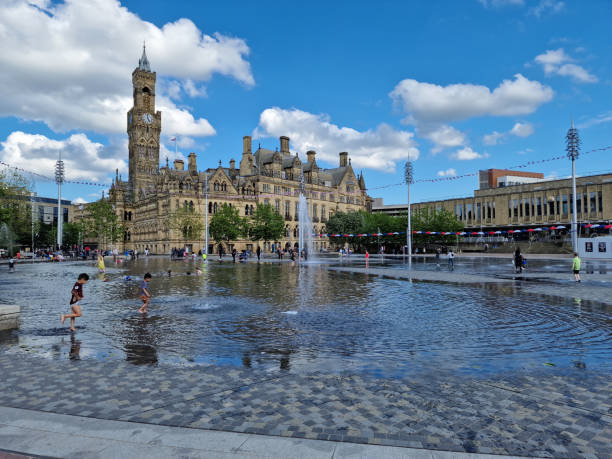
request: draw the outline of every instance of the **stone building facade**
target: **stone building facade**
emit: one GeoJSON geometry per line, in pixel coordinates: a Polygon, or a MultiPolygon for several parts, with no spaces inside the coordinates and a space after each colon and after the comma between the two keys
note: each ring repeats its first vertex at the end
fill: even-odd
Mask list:
{"type": "MultiPolygon", "coordinates": [[[[511,229],[527,229],[531,227],[561,225],[569,227],[573,210],[571,179],[558,179],[501,187],[475,190],[473,197],[416,203],[411,205],[412,212],[427,211],[434,209],[444,209],[456,215],[468,229],[504,230],[511,229]]],[[[576,178],[577,210],[578,223],[608,223],[612,221],[612,174],[604,174],[576,178]]]]}
{"type": "MultiPolygon", "coordinates": [[[[196,252],[205,249],[204,234],[197,240],[183,240],[182,234],[169,228],[167,224],[168,216],[180,208],[192,209],[204,218],[206,212],[210,220],[224,203],[238,208],[241,216],[251,216],[258,203],[269,204],[285,219],[285,235],[280,241],[270,241],[265,249],[296,246],[298,239],[297,207],[300,185],[300,173],[304,173],[305,189],[314,233],[325,233],[326,220],[335,212],[367,209],[370,203],[363,175],[354,172],[347,152],[340,152],[338,168],[322,169],[317,163],[315,151],[307,151],[305,161],[290,152],[290,138],[281,136],[279,148],[274,151],[262,148],[252,151],[252,138],[245,135],[239,166],[233,158],[227,168],[222,165],[202,171],[198,170],[196,153],[189,153],[186,168],[183,160],[175,160],[172,167],[167,163],[159,168],[160,137],[162,126],[162,113],[155,110],[155,93],[156,73],[152,72],[144,49],[139,64],[132,74],[134,106],[127,112],[127,131],[129,138],[129,178],[124,181],[117,173],[108,196],[126,228],[124,240],[115,245],[120,250],[136,249],[142,252],[146,247],[153,253],[168,253],[171,249],[184,247],[196,252]]],[[[254,249],[258,243],[247,240],[235,241],[236,249],[254,249]]],[[[328,238],[315,238],[314,250],[325,249],[329,246],[328,238]]],[[[82,218],[87,209],[76,208],[75,219],[82,218]]],[[[215,241],[210,240],[209,253],[216,251],[215,241]]]]}

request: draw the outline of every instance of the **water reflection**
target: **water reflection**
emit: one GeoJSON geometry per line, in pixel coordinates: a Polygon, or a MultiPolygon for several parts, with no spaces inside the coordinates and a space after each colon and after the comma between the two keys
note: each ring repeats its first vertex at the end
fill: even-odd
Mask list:
{"type": "Polygon", "coordinates": [[[237,264],[143,258],[118,267],[108,267],[106,278],[96,276],[86,285],[82,319],[74,335],[58,325],[56,312],[62,308],[78,273],[94,267],[78,263],[26,265],[7,282],[0,277],[0,301],[21,304],[26,291],[20,331],[0,335],[0,347],[63,358],[120,358],[135,364],[198,364],[215,363],[296,371],[326,365],[339,371],[347,367],[367,371],[394,372],[433,368],[462,371],[495,372],[540,366],[546,361],[575,371],[586,369],[611,372],[612,339],[609,333],[612,309],[600,303],[569,300],[524,292],[519,284],[494,284],[477,287],[402,280],[330,271],[324,266],[259,263],[237,264]],[[150,286],[153,297],[147,315],[138,314],[138,285],[145,271],[154,274],[150,286]],[[32,277],[37,279],[37,289],[29,289],[32,277]]]}

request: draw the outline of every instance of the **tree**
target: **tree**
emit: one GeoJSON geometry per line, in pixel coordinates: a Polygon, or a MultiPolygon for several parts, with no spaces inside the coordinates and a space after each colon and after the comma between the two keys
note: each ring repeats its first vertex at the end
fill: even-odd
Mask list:
{"type": "Polygon", "coordinates": [[[197,212],[192,208],[188,207],[181,207],[169,215],[167,221],[168,228],[180,234],[182,239],[185,243],[188,241],[193,241],[201,239],[204,228],[203,218],[201,214],[197,212]]]}
{"type": "Polygon", "coordinates": [[[84,233],[84,228],[81,222],[68,222],[63,224],[63,240],[64,244],[71,246],[78,245],[82,240],[82,236],[84,233]]]}
{"type": "Polygon", "coordinates": [[[82,223],[82,228],[86,236],[97,238],[100,244],[104,244],[109,243],[113,244],[121,239],[125,232],[125,227],[121,222],[112,205],[106,198],[101,200],[91,203],[86,206],[86,214],[82,223]]]}
{"type": "Polygon", "coordinates": [[[273,208],[268,204],[257,204],[257,206],[250,223],[251,223],[248,232],[249,238],[253,241],[263,240],[265,242],[278,240],[282,238],[285,232],[285,224],[283,218],[275,212],[273,208]]]}
{"type": "Polygon", "coordinates": [[[239,216],[238,208],[223,204],[217,212],[212,218],[209,225],[210,234],[214,240],[218,242],[223,241],[228,242],[233,241],[246,234],[246,223],[245,219],[239,216]]]}
{"type": "Polygon", "coordinates": [[[30,245],[32,232],[31,217],[31,205],[30,201],[31,191],[31,184],[26,178],[16,172],[5,170],[0,173],[0,228],[4,228],[0,236],[4,240],[0,242],[8,247],[11,252],[14,245],[30,245]]]}

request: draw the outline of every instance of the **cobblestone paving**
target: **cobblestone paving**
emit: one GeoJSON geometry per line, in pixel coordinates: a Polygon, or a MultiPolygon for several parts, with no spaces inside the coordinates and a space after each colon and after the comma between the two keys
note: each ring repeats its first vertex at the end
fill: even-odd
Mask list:
{"type": "Polygon", "coordinates": [[[66,414],[167,425],[273,435],[445,450],[546,457],[612,458],[612,382],[604,376],[583,372],[567,375],[554,370],[520,376],[479,379],[443,373],[413,375],[404,379],[384,379],[345,373],[299,373],[218,367],[138,366],[123,362],[65,361],[0,354],[0,405],[66,414]]]}

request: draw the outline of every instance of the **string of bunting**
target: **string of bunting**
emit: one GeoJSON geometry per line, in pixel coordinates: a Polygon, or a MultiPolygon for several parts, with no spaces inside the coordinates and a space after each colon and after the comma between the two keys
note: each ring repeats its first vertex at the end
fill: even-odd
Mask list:
{"type": "MultiPolygon", "coordinates": [[[[478,172],[469,173],[445,177],[428,178],[415,180],[414,183],[433,183],[447,181],[457,180],[470,177],[478,177],[478,172]]],[[[554,161],[566,159],[566,155],[562,155],[538,160],[529,161],[514,166],[508,167],[509,170],[526,168],[536,165],[554,161]]],[[[36,176],[49,181],[55,181],[54,177],[49,177],[23,168],[11,165],[1,160],[0,165],[25,173],[36,176]]],[[[88,181],[70,180],[64,180],[64,183],[68,183],[75,184],[108,188],[112,185],[88,181]]],[[[377,190],[406,185],[404,182],[399,182],[380,186],[367,188],[367,191],[377,190]]],[[[581,152],[581,155],[585,155],[612,149],[612,146],[604,146],[606,147],[595,148],[587,151],[581,152]]],[[[230,197],[236,197],[233,195],[227,195],[230,197]]],[[[275,194],[269,196],[279,196],[275,194]]],[[[259,196],[264,196],[260,194],[259,196]]]]}
{"type": "MultiPolygon", "coordinates": [[[[485,232],[481,231],[440,232],[432,231],[412,231],[412,235],[433,235],[470,237],[475,236],[496,236],[509,234],[526,233],[534,233],[546,231],[563,230],[567,229],[564,225],[559,226],[541,227],[525,229],[507,230],[489,231],[485,232]]],[[[316,237],[374,237],[389,236],[406,235],[405,231],[400,232],[361,233],[351,234],[321,233],[312,235],[316,237]]],[[[612,224],[583,224],[582,227],[586,228],[595,229],[599,228],[604,229],[612,229],[612,224]]]]}

